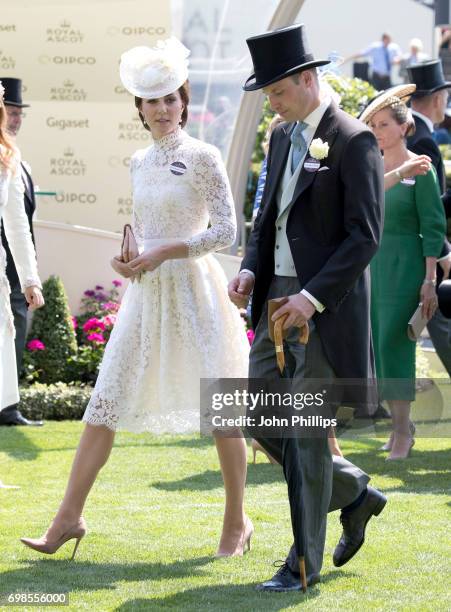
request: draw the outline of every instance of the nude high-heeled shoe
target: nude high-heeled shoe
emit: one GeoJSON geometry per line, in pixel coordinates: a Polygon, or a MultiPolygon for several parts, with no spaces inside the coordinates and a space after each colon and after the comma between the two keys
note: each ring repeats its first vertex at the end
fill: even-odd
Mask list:
{"type": "MultiPolygon", "coordinates": [[[[381,448],[380,446],[380,450],[385,451],[391,451],[392,449],[393,444],[394,434],[395,433],[391,432],[389,439],[381,448]]],[[[416,428],[414,423],[411,420],[409,423],[409,427],[411,435],[413,442],[412,447],[414,444],[414,436],[416,432],[416,428]]]]}
{"type": "Polygon", "coordinates": [[[277,462],[261,445],[257,440],[253,439],[252,438],[251,445],[253,453],[253,464],[257,463],[256,462],[256,455],[257,451],[259,451],[263,453],[268,459],[271,464],[277,464],[277,462]]]}
{"type": "Polygon", "coordinates": [[[218,551],[215,556],[217,558],[227,557],[242,556],[244,555],[245,549],[250,552],[251,544],[251,538],[253,534],[254,530],[253,524],[250,519],[246,516],[244,527],[236,546],[234,550],[229,551],[219,550],[218,551]]]}
{"type": "Polygon", "coordinates": [[[393,437],[393,445],[391,449],[390,455],[386,459],[386,461],[394,461],[406,459],[410,456],[411,450],[415,443],[415,439],[411,436],[407,436],[399,434],[393,437]]]}
{"type": "Polygon", "coordinates": [[[47,538],[47,534],[38,539],[21,538],[21,542],[28,547],[45,554],[54,554],[63,544],[72,539],[76,540],[75,546],[71,558],[73,560],[77,551],[81,539],[86,535],[87,531],[86,522],[82,516],[77,522],[77,523],[63,533],[58,539],[51,541],[47,538]]]}

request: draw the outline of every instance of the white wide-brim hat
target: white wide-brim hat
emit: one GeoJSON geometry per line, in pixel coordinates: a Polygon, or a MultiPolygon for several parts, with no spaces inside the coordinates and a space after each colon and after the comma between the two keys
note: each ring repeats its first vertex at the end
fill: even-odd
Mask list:
{"type": "Polygon", "coordinates": [[[122,54],[119,71],[123,86],[133,95],[145,99],[156,99],[167,95],[176,91],[188,79],[188,57],[190,52],[175,36],[162,41],[158,41],[155,47],[137,46],[122,54]]]}

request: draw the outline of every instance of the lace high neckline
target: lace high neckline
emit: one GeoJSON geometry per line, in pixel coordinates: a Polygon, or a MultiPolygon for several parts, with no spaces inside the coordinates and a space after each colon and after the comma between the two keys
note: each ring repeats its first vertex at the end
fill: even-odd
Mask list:
{"type": "Polygon", "coordinates": [[[172,148],[176,145],[182,140],[184,133],[182,129],[179,126],[176,130],[161,138],[153,140],[155,149],[160,151],[165,150],[172,148]]]}

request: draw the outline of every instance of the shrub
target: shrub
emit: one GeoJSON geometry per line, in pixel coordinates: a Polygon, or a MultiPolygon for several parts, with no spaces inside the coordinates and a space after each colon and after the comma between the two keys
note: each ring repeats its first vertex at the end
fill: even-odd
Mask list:
{"type": "Polygon", "coordinates": [[[40,419],[53,420],[80,420],[84,412],[92,391],[92,387],[84,385],[58,383],[49,385],[38,383],[31,386],[21,387],[20,392],[20,400],[19,409],[26,418],[40,420],[40,419]]]}
{"type": "Polygon", "coordinates": [[[377,93],[373,86],[366,81],[356,78],[343,77],[330,72],[324,74],[322,77],[333,89],[341,98],[340,103],[340,108],[356,118],[368,103],[377,93]]]}
{"type": "Polygon", "coordinates": [[[77,354],[77,344],[65,290],[61,280],[57,277],[52,276],[43,283],[43,293],[45,301],[45,306],[34,313],[29,339],[24,356],[24,368],[26,380],[31,383],[34,379],[44,383],[52,383],[62,381],[67,383],[70,379],[70,373],[68,367],[69,360],[77,354]]]}

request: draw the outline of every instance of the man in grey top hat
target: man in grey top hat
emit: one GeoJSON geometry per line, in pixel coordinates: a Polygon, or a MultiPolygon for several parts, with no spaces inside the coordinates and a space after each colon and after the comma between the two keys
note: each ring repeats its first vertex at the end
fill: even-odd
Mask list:
{"type": "MultiPolygon", "coordinates": [[[[412,112],[415,123],[415,133],[407,139],[407,147],[416,154],[427,154],[431,159],[437,173],[446,214],[449,219],[451,193],[446,191],[446,179],[444,166],[440,150],[432,135],[434,125],[443,122],[445,115],[451,82],[445,81],[441,59],[409,66],[407,70],[410,82],[414,83],[417,88],[411,99],[412,112]]],[[[451,321],[445,317],[438,307],[436,312],[426,326],[435,349],[447,372],[451,377],[451,321]]],[[[446,240],[437,269],[437,278],[439,282],[443,277],[448,278],[451,264],[451,247],[446,240]]]]}
{"type": "MultiPolygon", "coordinates": [[[[375,138],[365,126],[342,111],[330,100],[321,100],[316,68],[329,62],[315,59],[308,49],[304,26],[300,24],[247,39],[255,70],[243,88],[248,91],[263,89],[271,106],[285,121],[272,132],[267,161],[267,178],[260,207],[239,274],[229,285],[229,296],[236,305],[245,306],[252,292],[252,318],[256,336],[251,349],[249,378],[275,382],[278,377],[274,344],[269,338],[267,304],[268,298],[289,297],[276,315],[287,314],[285,350],[291,364],[292,392],[302,391],[310,380],[359,379],[364,384],[375,377],[369,314],[369,262],[377,249],[382,227],[383,189],[383,172],[381,156],[375,138]],[[307,322],[311,335],[305,348],[298,343],[299,330],[307,322]]],[[[318,583],[323,557],[327,512],[340,508],[343,533],[333,557],[334,564],[339,567],[350,560],[363,544],[367,521],[384,509],[386,499],[380,492],[368,486],[369,476],[343,458],[330,455],[326,437],[299,439],[306,539],[304,553],[308,584],[318,583]]],[[[300,590],[298,557],[293,545],[285,562],[273,578],[257,588],[267,591],[300,590]]],[[[285,467],[283,438],[260,437],[251,432],[268,452],[285,467]]]]}
{"type": "MultiPolygon", "coordinates": [[[[16,332],[15,343],[17,366],[19,379],[22,369],[23,353],[25,349],[28,305],[22,292],[17,272],[2,224],[1,229],[1,240],[6,253],[7,263],[6,272],[11,289],[10,297],[11,307],[14,317],[14,323],[16,332]]],[[[30,105],[23,103],[22,96],[22,81],[16,78],[6,77],[0,79],[5,89],[4,101],[7,117],[7,131],[14,140],[20,129],[24,114],[22,110],[30,105]]],[[[31,234],[34,242],[32,219],[36,207],[33,182],[29,166],[22,161],[21,166],[24,189],[24,207],[28,219],[31,234]]],[[[43,421],[32,421],[24,417],[19,410],[17,404],[7,407],[0,412],[0,425],[38,426],[42,425],[43,421]]]]}

